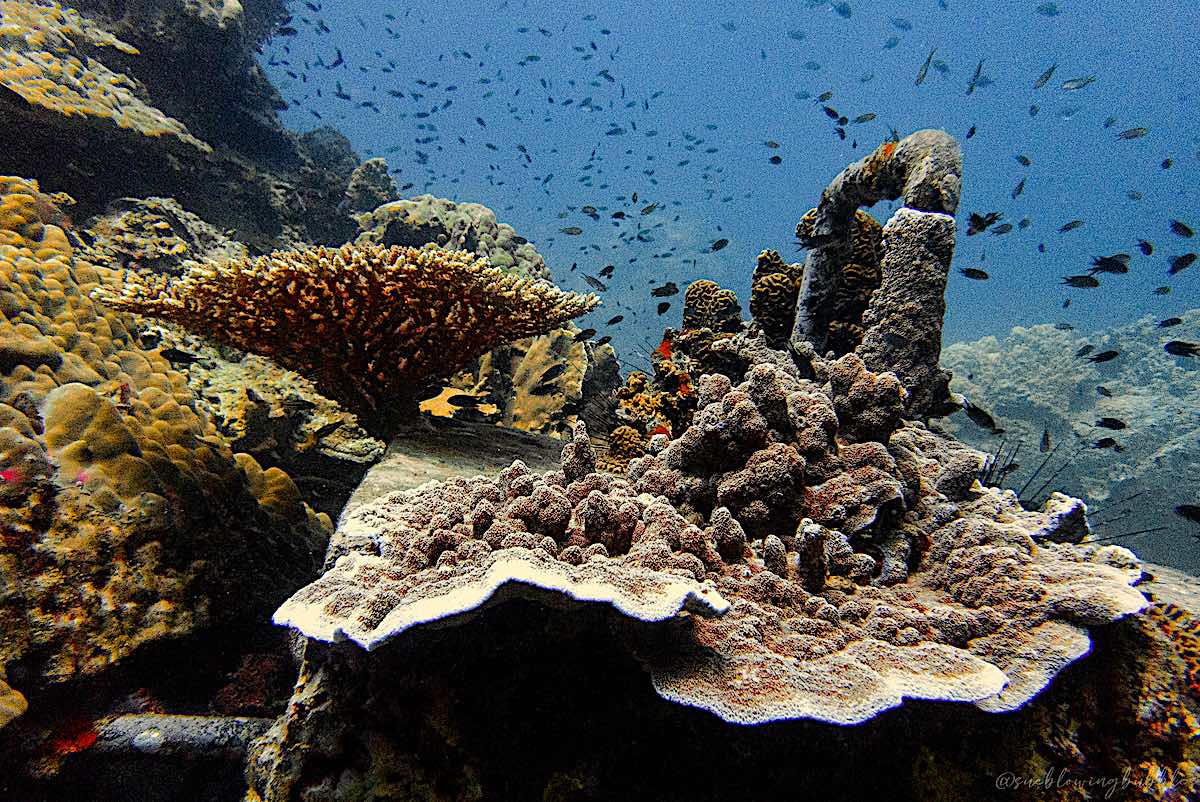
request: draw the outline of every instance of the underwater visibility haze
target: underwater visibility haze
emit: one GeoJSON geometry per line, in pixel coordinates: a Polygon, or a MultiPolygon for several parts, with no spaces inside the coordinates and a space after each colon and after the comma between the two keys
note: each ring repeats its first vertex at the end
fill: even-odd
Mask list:
{"type": "Polygon", "coordinates": [[[834,799],[1200,799],[1200,143],[1193,3],[802,0],[796,3],[397,3],[313,0],[0,0],[0,795],[5,799],[385,800],[834,799]]]}

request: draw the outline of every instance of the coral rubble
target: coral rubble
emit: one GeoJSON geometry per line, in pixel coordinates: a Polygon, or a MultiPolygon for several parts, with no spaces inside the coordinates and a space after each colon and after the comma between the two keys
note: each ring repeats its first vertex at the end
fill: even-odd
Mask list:
{"type": "Polygon", "coordinates": [[[377,245],[348,245],[338,249],[314,248],[296,252],[278,252],[250,261],[235,261],[194,269],[176,284],[157,276],[129,275],[119,292],[103,295],[114,307],[162,318],[227,344],[264,355],[312,379],[321,393],[347,404],[369,431],[386,433],[409,413],[406,401],[412,402],[426,381],[451,374],[477,356],[502,343],[550,330],[598,305],[598,298],[564,293],[548,283],[510,274],[467,252],[377,245]]]}

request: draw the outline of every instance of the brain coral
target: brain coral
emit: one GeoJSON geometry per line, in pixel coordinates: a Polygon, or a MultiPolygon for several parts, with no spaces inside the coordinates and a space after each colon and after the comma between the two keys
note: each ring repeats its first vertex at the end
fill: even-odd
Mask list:
{"type": "Polygon", "coordinates": [[[548,283],[508,273],[464,251],[363,244],[275,253],[252,260],[237,260],[194,269],[176,283],[159,276],[128,274],[121,290],[102,294],[113,307],[162,318],[225,344],[263,355],[312,379],[320,391],[356,412],[369,432],[386,433],[411,410],[406,405],[429,379],[448,376],[500,343],[547,332],[599,305],[597,297],[562,292],[548,283]]]}
{"type": "Polygon", "coordinates": [[[140,86],[126,75],[112,71],[91,55],[98,48],[112,48],[128,55],[136,55],[138,51],[71,9],[52,3],[37,3],[24,0],[3,0],[0,4],[0,83],[30,105],[69,117],[77,115],[107,119],[118,126],[150,137],[173,136],[204,152],[212,151],[210,146],[191,135],[183,124],[144,102],[139,96],[140,86]]]}
{"type": "Polygon", "coordinates": [[[777,251],[764,250],[758,255],[752,279],[750,309],[752,317],[762,328],[768,342],[778,348],[786,342],[791,333],[800,286],[803,276],[803,264],[786,264],[777,251]]]}
{"type": "MultiPolygon", "coordinates": [[[[888,442],[841,443],[835,403],[816,382],[799,379],[769,364],[757,364],[736,388],[725,376],[705,375],[697,388],[700,407],[691,425],[661,453],[632,461],[625,479],[594,473],[596,460],[581,424],[563,453],[561,470],[535,475],[518,462],[495,478],[478,477],[397,493],[358,511],[336,536],[327,575],[290,598],[275,618],[324,641],[347,637],[372,648],[418,624],[452,619],[511,593],[609,602],[630,618],[657,623],[663,642],[630,646],[649,667],[659,695],[742,724],[805,717],[846,724],[862,721],[909,698],[970,701],[987,710],[1013,710],[1035,695],[1062,667],[1088,651],[1086,628],[1141,610],[1146,599],[1129,585],[1141,573],[1132,554],[1039,541],[1052,526],[1049,515],[1024,511],[1011,493],[965,487],[956,474],[971,471],[970,450],[910,422],[891,432],[888,442]]],[[[856,407],[875,399],[886,409],[871,419],[891,421],[900,388],[851,363],[850,386],[866,383],[856,407]]]]}
{"type": "MultiPolygon", "coordinates": [[[[8,682],[34,701],[47,684],[103,670],[147,642],[177,636],[269,606],[316,571],[328,524],[300,503],[295,486],[280,470],[263,471],[247,456],[234,457],[216,431],[196,411],[185,381],[160,355],[142,350],[131,337],[124,319],[91,300],[90,290],[116,276],[79,258],[61,228],[46,222],[59,213],[32,181],[0,177],[0,573],[6,588],[0,599],[0,663],[10,665],[8,682]],[[19,680],[10,668],[20,660],[19,680]]],[[[2,704],[12,711],[15,698],[9,693],[2,704]]]]}

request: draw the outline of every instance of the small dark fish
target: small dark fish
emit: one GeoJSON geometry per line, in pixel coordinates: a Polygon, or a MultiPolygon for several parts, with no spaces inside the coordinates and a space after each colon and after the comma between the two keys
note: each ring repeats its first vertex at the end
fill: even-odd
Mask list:
{"type": "Polygon", "coordinates": [[[649,215],[657,208],[658,204],[656,203],[651,203],[640,210],[640,215],[649,215]]]}
{"type": "Polygon", "coordinates": [[[1166,170],[1172,167],[1174,161],[1170,158],[1166,158],[1161,162],[1160,166],[1162,170],[1166,170]]]}
{"type": "Polygon", "coordinates": [[[596,341],[596,346],[601,346],[606,345],[611,342],[612,338],[610,335],[604,335],[596,341]]]}
{"type": "Polygon", "coordinates": [[[651,289],[651,295],[654,297],[670,297],[677,294],[679,291],[678,285],[673,282],[665,282],[662,286],[651,289]]]}
{"type": "Polygon", "coordinates": [[[1011,199],[1015,200],[1023,193],[1025,186],[1025,180],[1023,177],[1010,193],[1011,199]]]}
{"type": "Polygon", "coordinates": [[[1063,322],[1054,324],[1055,330],[1064,331],[1073,331],[1075,327],[1071,324],[1063,322]]]}
{"type": "Polygon", "coordinates": [[[862,124],[875,120],[877,115],[874,113],[865,113],[854,118],[851,122],[851,124],[862,124]]]}
{"type": "Polygon", "coordinates": [[[173,365],[178,365],[182,364],[187,365],[200,361],[201,357],[194,355],[173,347],[170,347],[159,350],[159,354],[173,365]]]}
{"type": "Polygon", "coordinates": [[[1039,451],[1042,453],[1046,453],[1050,451],[1052,446],[1050,434],[1048,428],[1044,428],[1039,445],[1039,451]]]}
{"type": "Polygon", "coordinates": [[[1200,506],[1192,504],[1181,504],[1174,507],[1174,512],[1178,515],[1196,524],[1200,524],[1200,506]]]}
{"type": "Polygon", "coordinates": [[[562,375],[566,371],[567,367],[566,363],[557,363],[546,369],[538,380],[539,385],[550,382],[562,375]]]}
{"type": "Polygon", "coordinates": [[[1068,91],[1073,91],[1081,89],[1096,81],[1097,76],[1092,75],[1084,77],[1071,79],[1062,83],[1061,88],[1068,91]]]}
{"type": "Polygon", "coordinates": [[[1011,223],[1004,223],[993,228],[991,233],[994,235],[1003,235],[1011,232],[1014,228],[1011,223]]]}
{"type": "Polygon", "coordinates": [[[1171,355],[1191,358],[1200,357],[1200,344],[1183,341],[1174,340],[1167,342],[1164,346],[1164,350],[1171,355]]]}
{"type": "Polygon", "coordinates": [[[442,385],[436,382],[427,385],[417,392],[417,401],[423,401],[430,400],[441,395],[444,389],[442,385]]]}
{"type": "Polygon", "coordinates": [[[1111,448],[1119,452],[1123,450],[1112,437],[1105,437],[1092,443],[1092,447],[1098,449],[1106,449],[1111,448]]]}
{"type": "Polygon", "coordinates": [[[1032,164],[1031,159],[1023,154],[1019,154],[1014,156],[1015,160],[1023,166],[1027,167],[1032,164]]]}
{"type": "Polygon", "coordinates": [[[615,269],[615,265],[606,265],[599,273],[599,277],[606,279],[612,279],[615,269]]]}
{"type": "Polygon", "coordinates": [[[1149,256],[1153,254],[1154,248],[1152,243],[1143,239],[1138,239],[1137,245],[1143,255],[1149,256]]]}
{"type": "Polygon", "coordinates": [[[624,315],[617,315],[612,318],[606,322],[606,326],[612,326],[616,325],[620,323],[624,320],[624,315]]]}
{"type": "Polygon", "coordinates": [[[1109,256],[1094,257],[1092,261],[1093,266],[1089,272],[1093,275],[1097,273],[1122,274],[1128,273],[1130,259],[1130,255],[1125,253],[1120,253],[1109,256]]]}
{"type": "Polygon", "coordinates": [[[1052,63],[1035,81],[1033,85],[1034,90],[1039,89],[1049,82],[1057,66],[1057,63],[1052,63]]]}
{"type": "Polygon", "coordinates": [[[1114,397],[1113,393],[1107,388],[1103,386],[1097,386],[1096,389],[1098,394],[1105,397],[1110,398],[1114,397]]]}
{"type": "Polygon", "coordinates": [[[1170,222],[1170,228],[1173,233],[1181,237],[1190,238],[1194,236],[1194,232],[1192,228],[1186,224],[1173,218],[1170,222]]]}
{"type": "Polygon", "coordinates": [[[986,280],[989,278],[989,274],[981,269],[973,268],[960,268],[958,272],[967,278],[975,280],[986,280]]]}
{"type": "Polygon", "coordinates": [[[1071,276],[1063,277],[1061,284],[1076,288],[1096,288],[1100,286],[1099,280],[1089,275],[1075,275],[1071,276]]]}
{"type": "Polygon", "coordinates": [[[610,216],[614,219],[626,219],[626,214],[622,211],[617,211],[610,216]]]}
{"type": "Polygon", "coordinates": [[[773,155],[768,158],[769,163],[773,165],[777,165],[781,164],[782,160],[781,156],[777,155],[773,155]]]}
{"type": "Polygon", "coordinates": [[[729,240],[726,238],[720,238],[713,242],[710,248],[710,252],[716,252],[721,250],[729,244],[729,240]]]}
{"type": "Polygon", "coordinates": [[[1084,221],[1077,219],[1068,222],[1059,228],[1059,233],[1065,233],[1076,229],[1084,225],[1084,221]]]}
{"type": "Polygon", "coordinates": [[[1158,328],[1167,328],[1182,324],[1183,322],[1182,318],[1178,317],[1171,317],[1160,321],[1157,325],[1158,328]]]}
{"type": "Polygon", "coordinates": [[[929,52],[929,53],[918,73],[916,77],[915,85],[919,86],[923,83],[927,76],[928,71],[936,51],[936,47],[929,52]]]}
{"type": "Polygon", "coordinates": [[[969,95],[973,94],[976,89],[980,84],[980,80],[984,63],[984,61],[980,60],[977,65],[972,78],[967,89],[966,94],[969,95]]]}
{"type": "Polygon", "coordinates": [[[776,141],[772,140],[768,140],[764,142],[765,147],[766,146],[773,149],[778,149],[781,145],[776,141]]]}
{"type": "Polygon", "coordinates": [[[1169,294],[1171,290],[1171,288],[1167,286],[1161,286],[1154,289],[1153,292],[1156,295],[1163,296],[1169,294]]]}
{"type": "Polygon", "coordinates": [[[967,236],[972,236],[985,230],[990,226],[998,221],[1003,215],[998,212],[989,212],[982,215],[973,212],[969,215],[967,236]]]}
{"type": "Polygon", "coordinates": [[[994,432],[998,431],[995,419],[985,410],[975,405],[968,401],[965,401],[963,407],[966,414],[971,421],[981,428],[994,432]]]}
{"type": "Polygon", "coordinates": [[[481,404],[486,402],[486,398],[482,396],[478,396],[467,394],[455,394],[446,399],[446,403],[452,406],[465,409],[477,409],[481,404]]]}
{"type": "Polygon", "coordinates": [[[1046,17],[1053,17],[1061,13],[1056,3],[1052,2],[1044,2],[1035,9],[1036,13],[1046,17]]]}
{"type": "Polygon", "coordinates": [[[1126,193],[1128,198],[1133,201],[1141,201],[1143,198],[1143,194],[1136,190],[1131,189],[1126,193]]]}
{"type": "Polygon", "coordinates": [[[671,304],[670,302],[660,302],[657,307],[657,314],[661,316],[667,312],[670,308],[671,304]]]}
{"type": "Polygon", "coordinates": [[[584,273],[584,280],[594,289],[601,292],[607,291],[608,287],[597,278],[584,273]]]}
{"type": "Polygon", "coordinates": [[[1115,136],[1119,140],[1131,140],[1140,138],[1145,136],[1149,133],[1150,129],[1145,127],[1134,127],[1120,132],[1115,136]]]}
{"type": "Polygon", "coordinates": [[[826,102],[831,99],[835,94],[831,91],[827,91],[818,96],[817,101],[822,103],[826,102]]]}
{"type": "Polygon", "coordinates": [[[1083,346],[1073,355],[1077,358],[1081,358],[1085,356],[1091,352],[1094,348],[1094,345],[1088,344],[1083,346]]]}
{"type": "Polygon", "coordinates": [[[973,138],[976,133],[976,126],[972,125],[967,132],[964,138],[967,139],[973,138]]]}
{"type": "Polygon", "coordinates": [[[529,390],[529,394],[535,396],[545,396],[552,395],[559,390],[552,384],[540,384],[529,390]]]}
{"type": "Polygon", "coordinates": [[[841,115],[834,109],[828,106],[823,106],[822,108],[827,117],[834,120],[838,120],[841,115]]]}
{"type": "Polygon", "coordinates": [[[1193,253],[1188,253],[1172,258],[1168,271],[1168,275],[1174,275],[1182,271],[1192,265],[1197,259],[1197,254],[1193,253]]]}
{"type": "Polygon", "coordinates": [[[1101,417],[1096,421],[1095,426],[1112,430],[1122,430],[1127,428],[1127,424],[1123,421],[1119,419],[1111,417],[1101,417]]]}
{"type": "Polygon", "coordinates": [[[595,328],[587,328],[580,331],[574,335],[573,340],[575,342],[581,342],[589,339],[597,333],[595,328]]]}
{"type": "Polygon", "coordinates": [[[1106,350],[1088,358],[1087,361],[1097,364],[1110,361],[1120,356],[1120,352],[1113,350],[1106,350]]]}

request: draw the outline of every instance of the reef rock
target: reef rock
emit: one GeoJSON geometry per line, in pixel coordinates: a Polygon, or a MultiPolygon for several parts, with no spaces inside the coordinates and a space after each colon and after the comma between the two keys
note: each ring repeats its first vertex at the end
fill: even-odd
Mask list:
{"type": "MultiPolygon", "coordinates": [[[[1200,463],[1195,445],[1200,436],[1195,410],[1200,407],[1200,368],[1194,360],[1165,354],[1162,343],[1178,337],[1170,332],[1200,324],[1200,309],[1179,314],[1184,323],[1173,329],[1160,329],[1150,315],[1123,327],[1092,334],[1060,330],[1048,324],[1014,328],[1003,338],[989,336],[973,342],[952,344],[943,350],[942,363],[956,374],[951,388],[990,411],[1003,429],[1006,453],[1020,445],[1019,467],[1002,479],[1005,486],[1020,490],[1024,502],[1039,507],[1054,490],[1084,498],[1095,511],[1090,518],[1096,536],[1134,545],[1146,558],[1191,571],[1200,570],[1194,539],[1198,526],[1172,511],[1174,506],[1200,499],[1200,463]],[[1118,349],[1121,357],[1098,365],[1074,356],[1086,344],[1098,351],[1118,349]],[[1115,418],[1127,428],[1103,431],[1094,424],[1102,418],[1115,418]],[[1094,447],[1104,437],[1109,435],[1121,450],[1094,447]],[[1045,431],[1049,448],[1044,454],[1038,450],[1045,431]]],[[[985,451],[997,451],[1002,439],[972,424],[963,413],[940,421],[945,430],[985,451]]]]}

